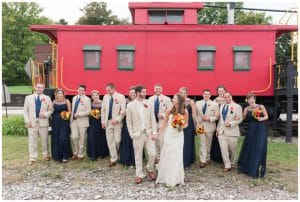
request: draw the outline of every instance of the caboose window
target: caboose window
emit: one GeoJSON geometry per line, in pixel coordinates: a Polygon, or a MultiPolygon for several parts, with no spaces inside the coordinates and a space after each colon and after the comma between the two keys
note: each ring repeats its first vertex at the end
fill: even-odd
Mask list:
{"type": "Polygon", "coordinates": [[[216,50],[214,46],[198,46],[197,50],[198,54],[198,70],[213,70],[215,65],[215,52],[216,50]]]}
{"type": "Polygon", "coordinates": [[[182,24],[183,22],[183,16],[184,12],[183,10],[171,9],[162,9],[164,10],[158,9],[160,10],[149,10],[148,12],[149,18],[149,22],[152,24],[163,24],[167,23],[168,24],[182,24]]]}
{"type": "Polygon", "coordinates": [[[250,70],[251,58],[252,48],[249,46],[235,46],[233,47],[234,55],[234,70],[239,71],[248,71],[250,70]]]}
{"type": "Polygon", "coordinates": [[[133,70],[134,68],[134,59],[135,47],[133,46],[119,46],[117,47],[118,55],[118,69],[121,70],[133,70]]]}
{"type": "Polygon", "coordinates": [[[84,68],[87,69],[91,69],[95,70],[96,69],[100,69],[100,58],[101,46],[88,46],[88,45],[83,47],[84,59],[84,68]]]}

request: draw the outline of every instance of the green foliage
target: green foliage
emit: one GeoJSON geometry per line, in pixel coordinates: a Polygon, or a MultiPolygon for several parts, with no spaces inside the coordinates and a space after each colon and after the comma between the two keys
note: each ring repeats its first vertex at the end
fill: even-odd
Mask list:
{"type": "Polygon", "coordinates": [[[9,92],[11,94],[31,94],[32,92],[32,87],[30,86],[8,86],[9,92]]]}
{"type": "Polygon", "coordinates": [[[107,8],[107,6],[106,2],[92,2],[88,4],[82,9],[80,9],[83,13],[84,15],[80,17],[77,23],[77,24],[94,25],[112,25],[125,24],[129,24],[128,20],[126,19],[120,19],[115,15],[113,15],[111,10],[107,8]]]}
{"type": "Polygon", "coordinates": [[[291,58],[291,45],[292,43],[291,38],[291,34],[289,33],[288,33],[281,35],[276,41],[276,63],[278,64],[282,64],[286,62],[288,60],[296,61],[297,59],[297,42],[295,43],[294,41],[294,58],[291,58]]]}
{"type": "Polygon", "coordinates": [[[69,23],[63,18],[62,18],[57,22],[55,24],[67,25],[69,23]]]}
{"type": "Polygon", "coordinates": [[[29,26],[33,24],[50,24],[51,22],[48,18],[39,16],[42,10],[37,3],[31,2],[15,2],[7,3],[3,2],[2,5],[2,41],[3,49],[2,47],[3,73],[3,78],[7,83],[9,85],[31,84],[29,78],[25,72],[24,68],[29,58],[33,56],[34,52],[33,49],[34,45],[48,42],[48,37],[43,34],[34,33],[29,30],[29,26]]]}
{"type": "Polygon", "coordinates": [[[235,24],[258,25],[264,25],[271,24],[272,20],[272,17],[270,16],[266,16],[266,13],[264,12],[256,13],[258,12],[249,11],[251,12],[244,12],[240,13],[240,14],[235,20],[235,24]]]}
{"type": "Polygon", "coordinates": [[[10,116],[12,117],[4,118],[3,117],[2,130],[3,135],[21,136],[28,136],[27,129],[25,126],[24,118],[21,116],[10,116]]]}

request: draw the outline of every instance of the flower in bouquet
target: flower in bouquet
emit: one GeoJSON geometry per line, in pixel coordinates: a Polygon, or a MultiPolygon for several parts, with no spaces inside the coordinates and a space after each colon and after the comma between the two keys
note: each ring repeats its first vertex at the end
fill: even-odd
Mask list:
{"type": "Polygon", "coordinates": [[[64,120],[69,120],[70,118],[70,112],[66,111],[62,111],[60,114],[61,118],[64,120]]]}
{"type": "Polygon", "coordinates": [[[101,114],[99,109],[92,109],[90,114],[93,118],[98,119],[99,119],[100,115],[101,114]]]}
{"type": "Polygon", "coordinates": [[[205,133],[204,126],[202,125],[198,125],[200,126],[197,126],[196,130],[196,134],[199,135],[203,135],[205,133]]]}
{"type": "Polygon", "coordinates": [[[262,109],[260,108],[258,108],[253,111],[252,112],[252,116],[256,119],[260,118],[258,117],[263,117],[262,109]]]}
{"type": "Polygon", "coordinates": [[[177,128],[179,132],[180,131],[181,131],[185,123],[185,121],[184,116],[180,114],[177,114],[173,116],[172,123],[171,123],[173,128],[177,128]]]}

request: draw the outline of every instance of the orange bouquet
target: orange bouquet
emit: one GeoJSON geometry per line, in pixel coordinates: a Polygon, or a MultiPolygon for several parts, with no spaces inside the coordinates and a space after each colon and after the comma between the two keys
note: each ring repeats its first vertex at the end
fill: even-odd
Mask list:
{"type": "Polygon", "coordinates": [[[260,108],[257,109],[252,112],[252,116],[256,119],[260,118],[258,117],[263,117],[262,109],[260,108]]]}
{"type": "Polygon", "coordinates": [[[64,120],[69,120],[70,118],[70,112],[66,111],[62,111],[60,114],[61,118],[64,120]]]}
{"type": "Polygon", "coordinates": [[[203,135],[205,133],[204,126],[203,125],[199,125],[196,129],[196,134],[199,135],[203,135]]]}
{"type": "Polygon", "coordinates": [[[99,109],[92,109],[90,114],[93,118],[98,119],[100,118],[100,114],[101,114],[99,109]]]}
{"type": "Polygon", "coordinates": [[[180,114],[175,114],[177,115],[174,115],[172,119],[172,123],[171,123],[173,127],[173,128],[177,128],[179,132],[180,130],[181,132],[183,125],[184,127],[185,121],[184,116],[180,114]]]}

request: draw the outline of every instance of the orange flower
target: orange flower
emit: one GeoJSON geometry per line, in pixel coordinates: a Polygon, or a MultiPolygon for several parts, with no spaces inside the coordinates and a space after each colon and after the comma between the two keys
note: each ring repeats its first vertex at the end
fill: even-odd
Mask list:
{"type": "Polygon", "coordinates": [[[173,127],[173,128],[177,128],[179,132],[180,130],[181,132],[183,125],[184,127],[185,121],[185,120],[183,116],[184,115],[182,115],[178,113],[179,114],[173,115],[172,123],[171,123],[173,127]]]}
{"type": "Polygon", "coordinates": [[[98,119],[100,118],[100,115],[101,113],[99,109],[92,109],[90,114],[93,118],[98,119]]]}
{"type": "Polygon", "coordinates": [[[252,112],[252,116],[256,119],[260,118],[258,117],[263,117],[263,116],[261,108],[259,108],[257,109],[252,112]]]}
{"type": "Polygon", "coordinates": [[[62,111],[60,114],[61,118],[64,120],[69,120],[70,118],[70,113],[67,111],[62,111]]]}
{"type": "Polygon", "coordinates": [[[205,126],[201,125],[197,127],[196,130],[197,135],[203,135],[205,132],[204,127],[205,126]]]}

